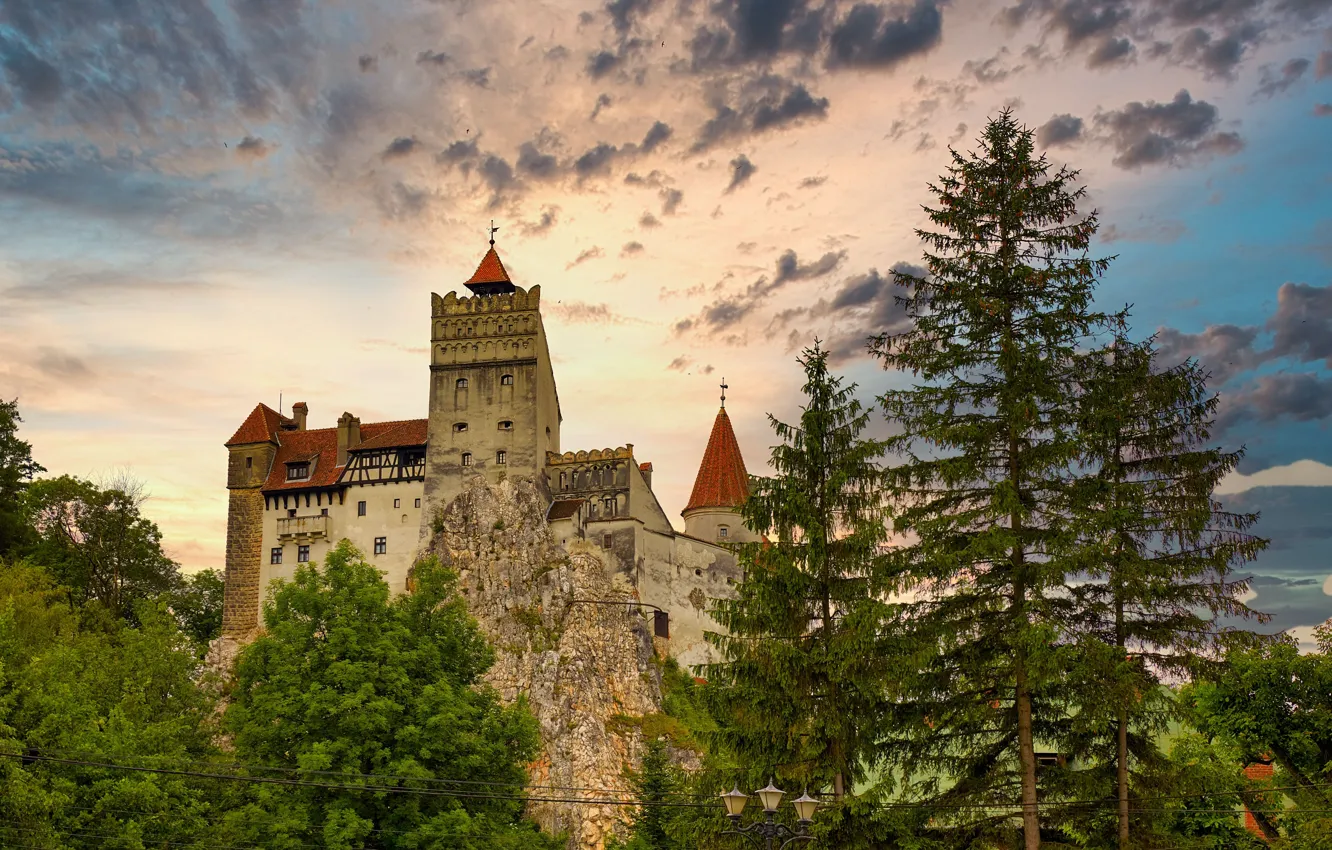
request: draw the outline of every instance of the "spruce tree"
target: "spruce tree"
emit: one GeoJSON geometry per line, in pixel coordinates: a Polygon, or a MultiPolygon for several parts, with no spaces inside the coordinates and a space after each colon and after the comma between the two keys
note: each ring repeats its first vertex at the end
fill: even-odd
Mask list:
{"type": "MultiPolygon", "coordinates": [[[[755,789],[772,778],[792,793],[829,788],[838,799],[873,776],[878,757],[877,728],[891,692],[895,658],[882,647],[892,608],[872,593],[872,575],[888,536],[880,461],[885,442],[862,437],[871,413],[854,398],[856,387],[829,373],[826,353],[817,344],[798,360],[806,372],[805,401],[797,426],[768,417],[780,442],[771,452],[774,477],[752,479],[751,494],[741,511],[747,527],[766,539],[736,547],[745,574],[735,599],[717,601],[713,615],[727,632],[707,636],[725,659],[706,668],[710,685],[704,691],[720,727],[710,740],[739,765],[738,781],[755,789]]],[[[838,816],[820,817],[826,827],[838,816]]]]}
{"type": "Polygon", "coordinates": [[[1113,756],[1102,761],[1115,766],[1117,845],[1123,850],[1130,847],[1130,734],[1136,763],[1163,761],[1155,741],[1179,707],[1161,690],[1162,678],[1196,673],[1207,658],[1217,657],[1218,640],[1226,631],[1215,622],[1218,614],[1240,619],[1258,616],[1239,600],[1248,583],[1230,579],[1235,566],[1253,559],[1267,542],[1247,533],[1258,516],[1224,511],[1211,497],[1222,477],[1235,468],[1243,453],[1206,446],[1218,399],[1207,391],[1205,373],[1193,360],[1165,369],[1159,364],[1153,340],[1134,344],[1120,330],[1110,347],[1091,353],[1081,361],[1079,423],[1083,454],[1073,514],[1081,531],[1082,569],[1087,581],[1077,587],[1075,598],[1085,623],[1088,681],[1083,683],[1078,712],[1094,746],[1103,721],[1113,731],[1113,756]]]}
{"type": "MultiPolygon", "coordinates": [[[[1110,260],[1088,258],[1087,249],[1097,226],[1096,213],[1078,216],[1085,188],[1075,187],[1078,173],[1033,155],[1033,131],[1019,126],[1007,109],[984,128],[977,153],[952,153],[952,166],[932,189],[939,206],[924,208],[935,230],[916,230],[926,245],[924,277],[894,272],[912,328],[871,340],[870,350],[888,368],[911,373],[919,380],[914,388],[889,391],[879,398],[884,412],[903,432],[888,443],[905,461],[890,471],[896,530],[915,539],[893,552],[904,578],[891,588],[911,599],[908,621],[922,653],[895,721],[902,737],[892,745],[918,794],[955,806],[996,806],[988,816],[966,808],[939,808],[937,822],[951,821],[966,840],[1012,840],[1012,807],[1021,806],[1021,835],[1028,850],[1041,846],[1036,743],[1065,740],[1068,722],[1067,673],[1080,663],[1068,637],[1077,629],[1071,598],[1073,536],[1068,519],[1069,470],[1082,452],[1077,436],[1075,370],[1079,347],[1109,324],[1109,317],[1093,309],[1091,293],[1110,260]]],[[[1046,767],[1041,785],[1056,783],[1064,768],[1046,767]]]]}

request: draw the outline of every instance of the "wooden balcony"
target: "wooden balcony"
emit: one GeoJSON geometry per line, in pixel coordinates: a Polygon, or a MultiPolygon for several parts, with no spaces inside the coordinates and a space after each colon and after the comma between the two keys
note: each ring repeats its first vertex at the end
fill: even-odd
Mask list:
{"type": "Polygon", "coordinates": [[[277,521],[277,533],[279,541],[286,542],[297,540],[309,540],[326,538],[328,530],[328,515],[314,515],[312,516],[280,517],[277,521]]]}

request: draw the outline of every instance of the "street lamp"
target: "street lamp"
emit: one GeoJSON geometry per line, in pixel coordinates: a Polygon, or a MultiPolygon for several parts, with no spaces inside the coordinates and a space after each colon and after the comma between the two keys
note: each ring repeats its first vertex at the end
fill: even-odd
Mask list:
{"type": "Polygon", "coordinates": [[[768,786],[756,792],[764,809],[765,818],[746,827],[739,826],[739,820],[749,796],[736,789],[720,795],[732,825],[723,835],[743,835],[757,843],[761,841],[765,850],[781,850],[798,842],[812,840],[813,836],[808,833],[808,827],[818,806],[818,801],[806,792],[792,802],[798,818],[796,831],[774,820],[784,792],[770,781],[768,786]]]}

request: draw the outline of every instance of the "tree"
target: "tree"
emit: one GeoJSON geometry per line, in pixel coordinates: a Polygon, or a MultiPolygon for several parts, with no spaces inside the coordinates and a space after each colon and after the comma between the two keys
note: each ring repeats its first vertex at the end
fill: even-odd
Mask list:
{"type": "Polygon", "coordinates": [[[527,764],[538,752],[537,726],[524,704],[502,707],[495,692],[479,681],[494,657],[456,589],[456,576],[432,559],[416,564],[414,592],[392,599],[383,578],[345,539],[330,552],[323,567],[301,564],[291,582],[278,582],[264,609],[265,633],[243,651],[237,662],[233,701],[224,720],[234,739],[238,762],[282,771],[311,785],[266,787],[251,805],[234,813],[229,824],[237,840],[278,850],[312,846],[344,849],[555,848],[562,844],[521,819],[527,764]],[[358,791],[364,785],[393,786],[395,793],[358,791]]]}
{"type": "Polygon", "coordinates": [[[631,777],[630,784],[636,800],[642,804],[630,825],[629,837],[626,843],[620,843],[611,838],[607,850],[676,850],[685,846],[670,837],[667,832],[676,811],[663,804],[671,802],[681,784],[677,769],[671,764],[665,741],[659,737],[645,742],[645,751],[638,772],[631,777]]]}
{"type": "Polygon", "coordinates": [[[182,578],[181,583],[170,593],[170,606],[185,633],[201,644],[206,644],[220,635],[223,616],[224,581],[222,573],[213,569],[204,569],[182,578]]]}
{"type": "Polygon", "coordinates": [[[156,524],[140,514],[144,498],[141,486],[128,480],[114,481],[105,487],[71,476],[34,481],[27,489],[26,500],[37,538],[31,557],[50,571],[58,583],[68,589],[75,605],[97,600],[118,616],[132,620],[137,602],[172,590],[179,583],[178,565],[161,550],[162,535],[156,524]]]}
{"type": "MultiPolygon", "coordinates": [[[[1068,472],[1082,453],[1077,433],[1074,365],[1080,346],[1110,324],[1110,317],[1092,309],[1092,289],[1110,261],[1086,256],[1097,214],[1077,215],[1085,188],[1073,188],[1078,173],[1033,156],[1033,134],[1004,110],[981,133],[979,153],[952,153],[953,164],[932,190],[939,204],[925,210],[936,231],[917,230],[926,245],[924,278],[894,270],[911,328],[871,339],[870,350],[888,368],[909,372],[922,382],[913,388],[887,391],[879,400],[886,416],[902,430],[887,446],[906,460],[889,472],[896,531],[916,538],[893,552],[902,578],[895,589],[911,598],[907,620],[924,654],[910,682],[912,697],[898,710],[896,751],[924,794],[943,795],[950,804],[1019,802],[1022,839],[1028,850],[1041,846],[1036,743],[1066,740],[1069,716],[1066,680],[1080,659],[1068,644],[1076,614],[1069,602],[1074,542],[1068,519],[1068,472]]],[[[1012,821],[1003,813],[982,816],[956,808],[959,833],[979,838],[1004,833],[1012,821]]],[[[1049,788],[1068,772],[1054,765],[1039,782],[1049,788]]]]}
{"type": "Polygon", "coordinates": [[[1077,706],[1085,728],[1082,747],[1101,743],[1099,722],[1108,722],[1114,730],[1114,756],[1100,761],[1115,766],[1118,846],[1123,850],[1130,846],[1130,733],[1134,734],[1134,760],[1161,758],[1156,741],[1178,706],[1160,687],[1161,676],[1188,676],[1218,653],[1218,639],[1228,631],[1217,625],[1216,616],[1260,617],[1239,600],[1248,582],[1228,580],[1235,566],[1252,559],[1268,542],[1246,533],[1258,516],[1223,511],[1211,497],[1220,480],[1237,465],[1243,453],[1205,447],[1218,399],[1206,389],[1206,376],[1194,361],[1161,369],[1152,340],[1134,345],[1120,331],[1108,348],[1093,352],[1080,362],[1079,434],[1084,472],[1077,480],[1074,515],[1081,530],[1082,574],[1089,579],[1075,588],[1085,638],[1083,670],[1091,673],[1077,706]]]}
{"type": "Polygon", "coordinates": [[[16,399],[10,402],[0,401],[0,557],[13,557],[31,535],[26,516],[22,508],[22,496],[28,482],[46,470],[32,459],[30,443],[17,438],[17,427],[21,420],[16,399]]]}
{"type": "MultiPolygon", "coordinates": [[[[871,415],[854,397],[856,385],[846,386],[828,371],[828,354],[816,345],[798,359],[805,372],[804,402],[798,426],[768,417],[780,442],[772,451],[773,478],[753,478],[750,496],[741,509],[746,526],[767,539],[737,546],[745,577],[734,599],[716,601],[713,615],[728,632],[706,635],[724,659],[707,667],[708,695],[719,726],[711,741],[747,768],[742,782],[764,784],[773,776],[790,788],[831,789],[838,799],[877,775],[879,720],[891,698],[898,660],[890,626],[893,610],[875,591],[875,570],[889,534],[879,461],[885,444],[862,436],[871,415]]],[[[831,841],[849,842],[857,827],[848,821],[831,841]]]]}

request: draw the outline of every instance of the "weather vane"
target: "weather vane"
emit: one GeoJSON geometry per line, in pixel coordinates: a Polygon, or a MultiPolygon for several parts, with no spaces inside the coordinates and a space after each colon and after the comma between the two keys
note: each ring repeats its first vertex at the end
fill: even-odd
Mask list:
{"type": "Polygon", "coordinates": [[[724,409],[725,401],[726,397],[725,392],[728,388],[728,386],[723,376],[721,386],[721,403],[722,409],[724,409]]]}
{"type": "Polygon", "coordinates": [[[495,244],[494,234],[499,230],[499,227],[494,226],[494,220],[492,219],[491,223],[489,244],[493,247],[495,244]]]}

